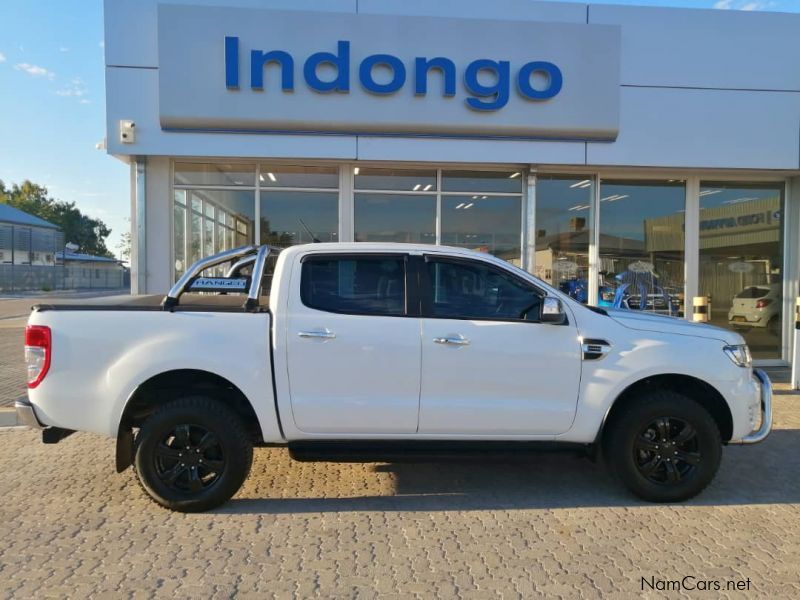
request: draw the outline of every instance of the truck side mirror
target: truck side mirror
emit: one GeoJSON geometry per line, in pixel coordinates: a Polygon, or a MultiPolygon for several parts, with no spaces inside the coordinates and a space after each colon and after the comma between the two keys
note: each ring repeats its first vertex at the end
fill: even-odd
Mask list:
{"type": "Polygon", "coordinates": [[[541,305],[540,322],[543,323],[561,325],[566,322],[566,313],[560,299],[552,297],[544,297],[541,305]]]}

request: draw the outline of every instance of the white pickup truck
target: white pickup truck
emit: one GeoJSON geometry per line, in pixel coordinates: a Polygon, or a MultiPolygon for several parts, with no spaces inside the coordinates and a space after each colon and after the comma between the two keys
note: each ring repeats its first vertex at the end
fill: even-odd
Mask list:
{"type": "Polygon", "coordinates": [[[385,461],[496,450],[519,452],[555,444],[601,456],[632,493],[654,502],[682,501],[700,492],[716,475],[724,443],[758,443],[771,429],[771,384],[765,374],[752,368],[749,350],[737,333],[670,317],[584,306],[526,272],[492,256],[455,248],[416,245],[343,243],[295,246],[278,253],[271,282],[265,274],[277,252],[266,246],[251,246],[221,253],[194,264],[166,296],[138,296],[121,303],[34,306],[25,336],[29,394],[16,408],[23,423],[43,429],[43,442],[55,443],[78,429],[116,437],[116,470],[134,466],[143,489],[159,504],[179,511],[199,511],[220,505],[236,493],[250,472],[254,446],[284,446],[298,460],[385,461]]]}

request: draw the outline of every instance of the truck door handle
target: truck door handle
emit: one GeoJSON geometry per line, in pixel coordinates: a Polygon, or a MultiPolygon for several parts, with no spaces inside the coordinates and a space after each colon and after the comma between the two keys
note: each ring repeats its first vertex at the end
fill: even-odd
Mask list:
{"type": "Polygon", "coordinates": [[[438,344],[454,345],[459,346],[465,346],[470,344],[470,340],[467,339],[459,335],[460,336],[437,337],[433,338],[433,341],[438,344]]]}
{"type": "Polygon", "coordinates": [[[298,334],[299,337],[304,338],[311,338],[332,339],[336,338],[336,334],[331,331],[326,329],[321,331],[300,331],[298,334]]]}

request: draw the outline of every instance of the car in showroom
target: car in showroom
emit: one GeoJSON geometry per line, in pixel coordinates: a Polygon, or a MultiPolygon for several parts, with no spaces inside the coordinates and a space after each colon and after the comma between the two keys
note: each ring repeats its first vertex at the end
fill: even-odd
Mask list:
{"type": "Polygon", "coordinates": [[[555,447],[602,458],[630,492],[655,503],[683,501],[701,492],[715,477],[725,444],[754,444],[768,437],[772,424],[771,384],[764,372],[753,368],[749,350],[739,333],[642,311],[587,307],[503,259],[465,249],[392,243],[314,243],[280,250],[268,287],[265,272],[273,247],[252,246],[226,251],[194,263],[167,294],[104,299],[72,305],[38,304],[29,317],[25,341],[29,395],[15,404],[20,421],[41,430],[44,443],[56,443],[77,430],[105,434],[116,439],[116,469],[121,472],[132,465],[145,492],[161,506],[180,511],[201,511],[220,505],[237,492],[251,471],[254,446],[280,446],[296,460],[388,462],[413,458],[485,457],[495,451],[518,456],[555,447]]]}
{"type": "Polygon", "coordinates": [[[782,284],[759,284],[748,286],[734,296],[728,315],[729,324],[734,328],[744,330],[751,328],[766,328],[775,335],[780,335],[780,321],[782,298],[782,284]]]}

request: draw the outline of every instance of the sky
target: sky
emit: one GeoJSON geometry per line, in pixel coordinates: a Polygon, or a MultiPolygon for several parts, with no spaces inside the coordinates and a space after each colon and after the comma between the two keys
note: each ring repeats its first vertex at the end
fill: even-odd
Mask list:
{"type": "MultiPolygon", "coordinates": [[[[0,178],[7,186],[27,179],[46,186],[53,197],[74,202],[84,213],[103,220],[113,231],[106,245],[116,253],[121,234],[129,227],[129,173],[127,165],[95,147],[105,136],[105,110],[102,0],[0,0],[0,169],[0,178]]],[[[759,10],[800,12],[800,0],[617,0],[609,4],[623,4],[740,10],[759,10]]]]}

